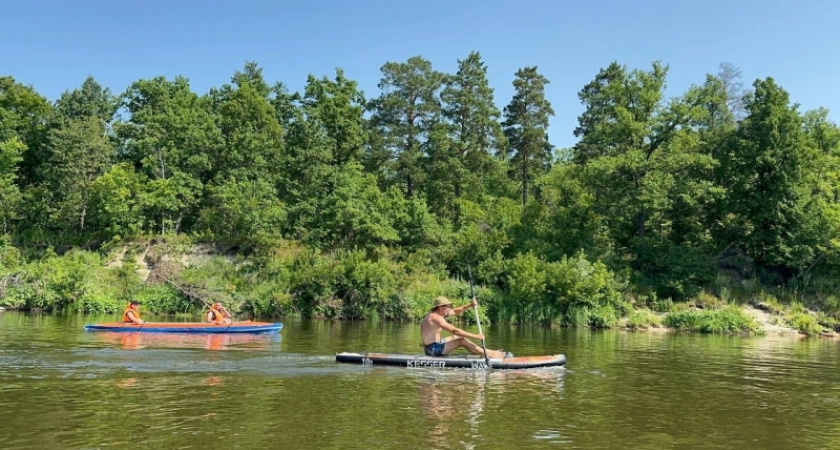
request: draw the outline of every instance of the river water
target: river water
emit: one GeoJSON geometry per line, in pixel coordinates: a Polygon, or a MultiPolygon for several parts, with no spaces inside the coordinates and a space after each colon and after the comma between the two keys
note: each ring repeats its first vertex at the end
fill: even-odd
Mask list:
{"type": "Polygon", "coordinates": [[[489,347],[506,349],[519,356],[562,353],[568,357],[567,367],[511,371],[388,368],[335,363],[335,353],[342,351],[419,353],[419,325],[289,320],[279,334],[243,336],[84,332],[85,323],[113,321],[118,317],[32,315],[0,312],[0,449],[107,449],[122,448],[193,449],[343,449],[364,448],[507,449],[511,448],[660,449],[840,449],[840,341],[782,335],[751,337],[645,332],[573,330],[532,327],[485,327],[489,347]]]}

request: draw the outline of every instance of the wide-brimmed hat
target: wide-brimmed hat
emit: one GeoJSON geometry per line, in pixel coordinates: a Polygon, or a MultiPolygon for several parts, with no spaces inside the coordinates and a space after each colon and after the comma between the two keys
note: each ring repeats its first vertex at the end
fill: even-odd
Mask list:
{"type": "Polygon", "coordinates": [[[143,302],[136,300],[131,300],[129,303],[133,305],[142,305],[143,303],[143,302]]]}
{"type": "Polygon", "coordinates": [[[433,306],[431,309],[433,310],[441,306],[451,306],[452,302],[447,298],[443,296],[440,296],[435,299],[433,306]]]}

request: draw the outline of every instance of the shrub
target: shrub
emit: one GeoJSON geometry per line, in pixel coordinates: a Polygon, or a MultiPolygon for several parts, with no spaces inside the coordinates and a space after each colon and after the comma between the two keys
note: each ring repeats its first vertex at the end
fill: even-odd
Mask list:
{"type": "Polygon", "coordinates": [[[657,327],[661,326],[662,322],[660,318],[656,314],[649,310],[636,310],[631,312],[627,319],[626,327],[633,330],[640,329],[647,329],[653,327],[657,327]]]}
{"type": "Polygon", "coordinates": [[[720,309],[714,310],[704,310],[682,309],[673,311],[666,316],[663,322],[666,326],[680,330],[697,331],[708,333],[739,332],[760,332],[760,327],[756,320],[734,305],[720,309]]]}
{"type": "Polygon", "coordinates": [[[822,332],[823,330],[822,326],[820,325],[815,317],[805,312],[793,312],[789,319],[791,326],[800,332],[809,335],[816,335],[822,332]]]}
{"type": "Polygon", "coordinates": [[[631,307],[622,294],[625,286],[602,262],[591,263],[582,252],[571,258],[565,257],[560,261],[548,263],[530,253],[518,255],[505,263],[505,270],[507,274],[505,300],[511,307],[511,318],[521,323],[534,322],[546,324],[555,323],[571,326],[611,327],[617,323],[619,317],[631,307]]]}
{"type": "Polygon", "coordinates": [[[724,301],[717,297],[704,291],[702,291],[692,298],[689,303],[700,309],[718,309],[722,308],[726,305],[724,301]]]}

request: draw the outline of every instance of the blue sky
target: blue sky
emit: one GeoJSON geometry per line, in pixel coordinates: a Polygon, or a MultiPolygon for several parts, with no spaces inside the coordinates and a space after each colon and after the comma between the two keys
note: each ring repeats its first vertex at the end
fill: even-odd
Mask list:
{"type": "Polygon", "coordinates": [[[79,86],[89,74],[118,94],[138,79],[182,75],[189,78],[193,90],[200,94],[225,83],[247,60],[257,61],[270,85],[280,80],[293,90],[301,90],[308,74],[332,75],[338,66],[363,89],[368,98],[378,95],[379,68],[387,61],[401,62],[417,54],[429,59],[437,70],[454,73],[458,61],[474,50],[482,53],[500,110],[513,94],[511,83],[517,68],[534,65],[551,81],[546,94],[556,113],[549,130],[552,142],[559,147],[574,145],[573,131],[582,108],[576,93],[612,60],[634,68],[647,68],[654,59],[670,65],[667,95],[680,95],[692,84],[701,84],[707,73],[717,73],[719,63],[729,61],[741,69],[747,86],[757,78],[772,76],[804,110],[827,107],[836,123],[840,104],[840,3],[832,0],[789,1],[773,0],[606,0],[587,2],[539,0],[502,1],[498,0],[355,1],[159,0],[134,1],[94,0],[58,1],[29,0],[4,3],[0,26],[0,75],[10,75],[54,101],[63,92],[79,86]]]}

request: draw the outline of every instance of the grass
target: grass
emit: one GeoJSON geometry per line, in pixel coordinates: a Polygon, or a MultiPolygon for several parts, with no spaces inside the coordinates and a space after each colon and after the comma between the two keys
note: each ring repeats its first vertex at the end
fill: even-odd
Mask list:
{"type": "Polygon", "coordinates": [[[652,311],[645,309],[637,310],[631,312],[628,317],[626,323],[626,327],[633,330],[642,329],[646,329],[654,327],[659,327],[662,325],[662,321],[658,315],[652,311]]]}
{"type": "Polygon", "coordinates": [[[695,331],[706,333],[734,333],[741,332],[758,333],[762,331],[760,325],[756,319],[750,316],[737,306],[727,306],[720,309],[708,309],[700,310],[684,308],[675,310],[666,315],[663,321],[664,325],[678,330],[695,331]]]}

